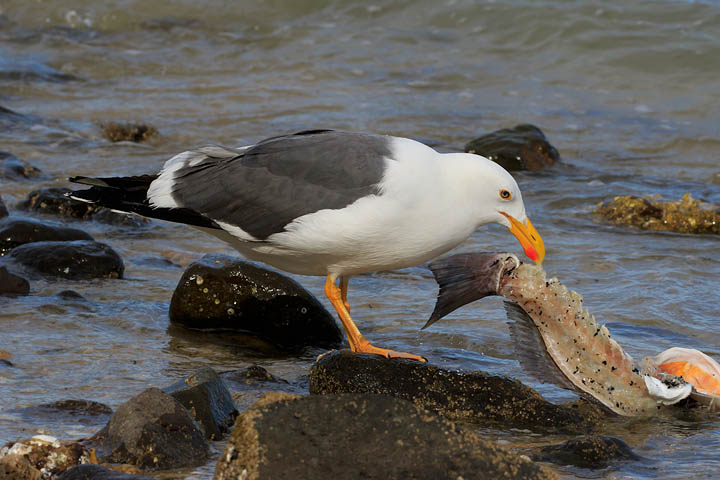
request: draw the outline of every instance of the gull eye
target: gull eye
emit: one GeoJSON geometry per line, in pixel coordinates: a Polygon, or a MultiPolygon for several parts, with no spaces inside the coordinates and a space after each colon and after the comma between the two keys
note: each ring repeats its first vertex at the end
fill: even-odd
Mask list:
{"type": "Polygon", "coordinates": [[[505,189],[501,189],[499,193],[500,197],[504,200],[509,200],[513,197],[512,196],[511,192],[505,189]]]}

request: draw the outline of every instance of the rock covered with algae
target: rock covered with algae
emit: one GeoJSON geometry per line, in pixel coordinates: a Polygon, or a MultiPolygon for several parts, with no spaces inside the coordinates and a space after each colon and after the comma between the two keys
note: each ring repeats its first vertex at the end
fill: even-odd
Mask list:
{"type": "Polygon", "coordinates": [[[685,193],[680,201],[661,201],[658,196],[637,197],[633,196],[618,196],[610,201],[598,204],[593,213],[611,222],[622,225],[628,225],[647,230],[670,231],[680,233],[709,234],[720,234],[720,206],[708,204],[694,199],[690,193],[685,193]]]}
{"type": "Polygon", "coordinates": [[[130,122],[124,123],[112,121],[99,123],[102,136],[112,142],[130,141],[138,143],[146,141],[159,135],[158,129],[150,124],[130,122]]]}

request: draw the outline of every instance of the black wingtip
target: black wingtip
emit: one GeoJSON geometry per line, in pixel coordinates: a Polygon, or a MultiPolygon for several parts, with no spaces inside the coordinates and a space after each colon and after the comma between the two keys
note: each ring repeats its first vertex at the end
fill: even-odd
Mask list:
{"type": "Polygon", "coordinates": [[[92,186],[106,187],[110,186],[102,179],[97,178],[82,176],[74,176],[67,179],[72,183],[74,183],[92,186]]]}

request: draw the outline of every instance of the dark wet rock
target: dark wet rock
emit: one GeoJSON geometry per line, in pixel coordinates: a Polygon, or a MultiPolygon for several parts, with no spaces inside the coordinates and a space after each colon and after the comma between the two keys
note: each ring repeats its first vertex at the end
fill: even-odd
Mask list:
{"type": "Polygon", "coordinates": [[[18,217],[10,217],[0,220],[0,256],[4,255],[13,248],[24,244],[42,241],[62,241],[85,240],[94,240],[91,235],[81,230],[67,227],[57,224],[41,221],[34,219],[18,217]]]}
{"type": "Polygon", "coordinates": [[[531,455],[532,460],[547,462],[559,465],[570,465],[582,468],[595,469],[604,469],[616,461],[638,460],[642,458],[634,453],[629,445],[620,439],[608,436],[587,436],[570,440],[561,444],[543,447],[540,451],[531,455]]]}
{"type": "Polygon", "coordinates": [[[127,141],[134,142],[142,142],[158,135],[159,133],[156,127],[147,124],[130,122],[124,123],[110,121],[101,123],[100,126],[102,136],[113,142],[127,141]]]}
{"type": "Polygon", "coordinates": [[[642,229],[697,234],[720,234],[720,206],[707,204],[693,199],[690,193],[685,193],[680,201],[660,201],[658,196],[641,198],[633,196],[619,196],[610,201],[598,204],[593,213],[615,224],[631,226],[642,229]]]}
{"type": "Polygon", "coordinates": [[[333,318],[318,300],[293,280],[280,274],[238,259],[219,255],[207,255],[186,269],[172,297],[169,314],[171,322],[187,328],[207,330],[226,330],[247,333],[257,336],[283,349],[297,350],[307,346],[334,347],[340,345],[343,336],[333,318]]]}
{"type": "Polygon", "coordinates": [[[38,435],[31,438],[15,442],[7,442],[0,450],[0,478],[15,478],[24,480],[28,478],[54,478],[73,466],[89,461],[89,453],[83,445],[74,441],[61,441],[53,437],[42,435],[38,435]],[[12,470],[9,476],[3,476],[3,470],[12,470]],[[23,461],[16,457],[24,457],[23,461]],[[35,472],[40,472],[40,477],[35,472]],[[16,477],[12,476],[20,474],[16,477]]]}
{"type": "Polygon", "coordinates": [[[212,440],[220,440],[225,433],[229,432],[238,412],[229,391],[218,374],[211,368],[205,367],[186,378],[170,386],[163,389],[164,392],[170,394],[186,408],[197,423],[207,439],[212,440]]]}
{"type": "Polygon", "coordinates": [[[518,428],[544,431],[586,432],[594,425],[576,409],[553,404],[545,400],[533,389],[514,379],[480,372],[462,372],[445,370],[429,364],[399,359],[389,360],[375,355],[355,354],[346,349],[329,353],[321,357],[313,366],[310,373],[310,394],[355,393],[370,393],[388,395],[408,400],[423,408],[436,412],[449,419],[475,423],[501,424],[503,428],[518,428]]]}
{"type": "Polygon", "coordinates": [[[3,259],[6,265],[12,268],[14,274],[19,269],[28,274],[33,274],[70,279],[103,278],[121,278],[124,270],[124,266],[121,258],[112,248],[105,244],[93,241],[80,240],[68,242],[37,242],[25,244],[17,247],[10,251],[3,259]]]}
{"type": "Polygon", "coordinates": [[[4,203],[2,199],[2,197],[0,197],[0,219],[7,217],[9,213],[5,204],[4,203]]]}
{"type": "Polygon", "coordinates": [[[30,288],[29,282],[24,278],[8,271],[5,266],[0,266],[0,295],[28,295],[30,288]]]}
{"type": "Polygon", "coordinates": [[[544,134],[538,127],[528,124],[523,124],[512,128],[499,130],[473,140],[466,144],[464,148],[465,152],[479,154],[499,164],[508,170],[541,170],[560,161],[560,156],[557,150],[547,140],[544,134]]]}
{"type": "Polygon", "coordinates": [[[214,480],[246,478],[296,479],[303,478],[382,479],[449,479],[468,478],[501,479],[541,479],[556,478],[554,474],[525,459],[408,402],[387,396],[353,394],[301,397],[270,394],[255,406],[238,417],[227,446],[216,467],[214,480]]]}
{"type": "Polygon", "coordinates": [[[112,470],[99,465],[91,464],[82,464],[74,467],[68,470],[56,479],[59,480],[154,480],[153,477],[129,474],[112,470]]]}
{"type": "Polygon", "coordinates": [[[96,434],[92,441],[97,448],[99,460],[105,462],[131,464],[146,469],[165,469],[195,466],[203,464],[209,454],[209,445],[203,434],[186,409],[171,396],[156,388],[149,388],[120,406],[104,428],[96,434]]]}
{"type": "Polygon", "coordinates": [[[136,227],[146,226],[150,223],[149,219],[135,215],[114,212],[103,207],[73,199],[66,196],[71,190],[67,188],[44,188],[30,192],[25,200],[18,204],[19,208],[30,211],[53,215],[57,215],[84,220],[94,220],[106,224],[136,227]]]}
{"type": "Polygon", "coordinates": [[[0,179],[13,180],[21,180],[36,177],[42,172],[37,167],[33,166],[26,162],[19,159],[18,157],[11,153],[6,151],[0,151],[0,179]]]}

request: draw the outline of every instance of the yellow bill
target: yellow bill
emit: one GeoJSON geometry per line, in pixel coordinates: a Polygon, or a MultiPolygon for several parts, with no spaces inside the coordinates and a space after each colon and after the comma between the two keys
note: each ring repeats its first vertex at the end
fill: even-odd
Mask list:
{"type": "Polygon", "coordinates": [[[500,212],[510,221],[511,225],[509,228],[510,232],[516,237],[524,250],[525,254],[537,264],[540,265],[544,259],[545,251],[544,242],[528,218],[523,224],[513,217],[503,212],[500,212]]]}

